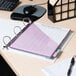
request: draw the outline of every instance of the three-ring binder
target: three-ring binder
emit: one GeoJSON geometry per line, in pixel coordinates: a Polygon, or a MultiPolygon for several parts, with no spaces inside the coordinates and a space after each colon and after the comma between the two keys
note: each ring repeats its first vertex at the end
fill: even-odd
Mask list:
{"type": "MultiPolygon", "coordinates": [[[[24,52],[27,52],[28,53],[37,55],[42,56],[53,59],[57,57],[59,52],[64,48],[64,43],[68,43],[66,42],[69,37],[70,39],[69,35],[72,35],[71,30],[66,28],[57,27],[53,26],[47,27],[49,26],[44,26],[43,24],[35,23],[31,23],[31,21],[18,33],[15,32],[16,35],[15,35],[12,39],[7,36],[5,36],[4,39],[7,37],[10,39],[9,43],[6,44],[6,42],[3,43],[5,43],[5,47],[8,48],[14,49],[17,50],[24,52]]],[[[13,29],[19,28],[21,28],[17,26],[13,29]]],[[[2,40],[4,41],[6,40],[2,40]]]]}
{"type": "MultiPolygon", "coordinates": [[[[58,44],[48,36],[39,28],[38,27],[35,23],[30,23],[26,25],[13,39],[10,39],[10,42],[6,44],[5,42],[5,47],[7,48],[11,48],[17,50],[23,51],[33,54],[41,56],[48,57],[48,58],[52,57],[53,53],[57,50],[58,44]]],[[[7,37],[9,36],[5,36],[4,39],[7,37]]]]}
{"type": "Polygon", "coordinates": [[[15,26],[13,29],[13,31],[15,35],[15,36],[12,40],[10,36],[4,36],[3,39],[3,43],[6,45],[2,47],[4,48],[8,48],[20,35],[32,24],[32,22],[28,17],[23,19],[23,23],[25,27],[24,27],[22,30],[20,26],[15,26]],[[16,32],[16,28],[20,29],[21,31],[17,33],[16,32]],[[10,40],[7,44],[5,40],[5,39],[8,38],[10,40]],[[29,20],[28,21],[27,25],[25,24],[25,20],[29,20]]]}

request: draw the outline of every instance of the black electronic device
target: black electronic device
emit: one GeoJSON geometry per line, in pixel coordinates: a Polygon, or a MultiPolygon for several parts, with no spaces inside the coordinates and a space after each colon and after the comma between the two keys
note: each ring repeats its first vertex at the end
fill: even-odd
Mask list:
{"type": "Polygon", "coordinates": [[[16,6],[20,3],[19,0],[0,0],[0,10],[12,11],[16,6]]]}
{"type": "Polygon", "coordinates": [[[11,19],[14,19],[14,20],[23,20],[25,18],[26,19],[25,21],[29,21],[27,20],[28,18],[33,22],[37,20],[42,17],[45,13],[46,12],[46,9],[45,8],[37,5],[23,5],[14,10],[13,13],[11,14],[11,19]],[[27,19],[26,18],[27,18],[27,19]]]}
{"type": "Polygon", "coordinates": [[[8,64],[4,58],[0,55],[0,76],[17,76],[10,66],[8,64]]]}
{"type": "Polygon", "coordinates": [[[25,7],[23,11],[25,15],[30,15],[36,12],[38,10],[33,6],[27,6],[29,7],[25,7]]]}

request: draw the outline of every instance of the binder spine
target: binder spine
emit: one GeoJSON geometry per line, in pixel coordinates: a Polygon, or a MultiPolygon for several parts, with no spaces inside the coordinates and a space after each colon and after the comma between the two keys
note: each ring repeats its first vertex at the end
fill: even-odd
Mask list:
{"type": "Polygon", "coordinates": [[[7,48],[7,50],[9,46],[21,35],[32,23],[32,22],[29,18],[24,18],[23,21],[23,23],[25,27],[21,30],[20,26],[15,26],[14,29],[14,34],[15,34],[17,35],[15,37],[11,39],[11,37],[9,36],[4,36],[3,39],[3,43],[6,45],[2,47],[5,48],[7,48]],[[20,29],[21,31],[17,34],[16,34],[15,29],[16,27],[20,29]],[[27,19],[28,19],[29,22],[26,26],[24,22],[26,19],[27,19]],[[7,43],[6,44],[5,38],[9,38],[7,39],[11,40],[7,43]]]}

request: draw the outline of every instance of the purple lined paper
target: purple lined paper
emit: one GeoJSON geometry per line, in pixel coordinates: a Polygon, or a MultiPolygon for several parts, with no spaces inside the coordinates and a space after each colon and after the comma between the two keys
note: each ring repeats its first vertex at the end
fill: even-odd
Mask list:
{"type": "Polygon", "coordinates": [[[50,38],[43,32],[34,24],[32,24],[26,29],[27,30],[23,32],[15,41],[15,42],[10,45],[11,48],[13,48],[24,51],[36,54],[48,57],[51,57],[52,55],[56,50],[58,46],[58,45],[55,41],[50,38]]]}

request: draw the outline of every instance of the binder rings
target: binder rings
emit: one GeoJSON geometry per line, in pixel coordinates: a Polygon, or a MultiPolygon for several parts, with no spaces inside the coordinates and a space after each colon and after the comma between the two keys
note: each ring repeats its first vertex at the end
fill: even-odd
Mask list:
{"type": "Polygon", "coordinates": [[[54,57],[58,50],[59,49],[61,49],[61,46],[59,46],[63,43],[61,42],[64,42],[66,38],[69,34],[70,33],[70,29],[57,27],[53,26],[49,26],[49,27],[42,24],[36,23],[33,23],[29,24],[26,26],[13,38],[12,39],[6,46],[6,47],[15,49],[26,52],[31,53],[33,54],[42,56],[50,58],[54,57]]]}
{"type": "MultiPolygon", "coordinates": [[[[15,33],[14,35],[14,28],[17,26],[19,26],[22,30],[25,26],[23,23],[23,22],[16,21],[7,19],[0,19],[0,50],[2,50],[4,45],[3,41],[3,37],[6,36],[10,36],[12,40],[12,38],[15,36],[17,35],[15,33]]],[[[17,33],[21,30],[18,28],[15,29],[16,31],[15,32],[17,33]]],[[[9,39],[6,39],[7,43],[9,42],[9,39]]]]}

